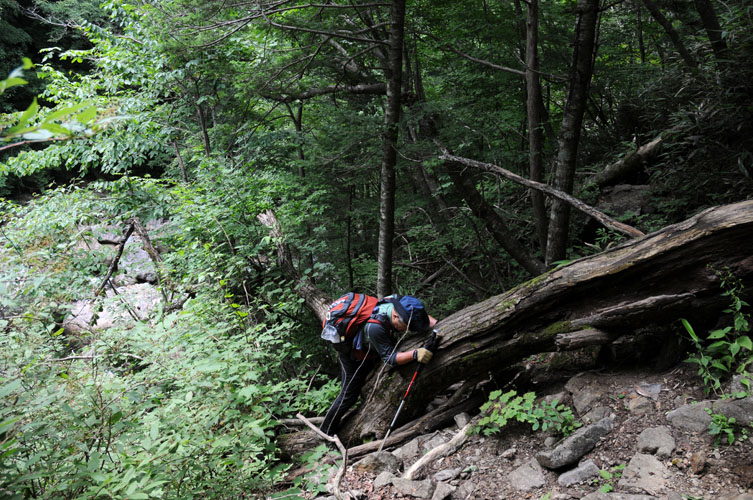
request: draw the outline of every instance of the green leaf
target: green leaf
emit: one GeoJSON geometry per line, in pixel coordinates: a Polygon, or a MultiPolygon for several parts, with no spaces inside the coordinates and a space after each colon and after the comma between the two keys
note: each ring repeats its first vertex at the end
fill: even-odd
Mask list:
{"type": "Polygon", "coordinates": [[[19,131],[23,130],[26,125],[36,114],[39,108],[36,97],[33,100],[33,101],[29,107],[25,110],[20,118],[18,123],[14,126],[7,130],[6,134],[10,136],[17,135],[19,134],[19,131]]]}
{"type": "Polygon", "coordinates": [[[682,318],[680,320],[688,333],[694,341],[698,342],[699,338],[695,333],[692,327],[686,319],[682,318]]]}
{"type": "Polygon", "coordinates": [[[724,338],[731,329],[732,328],[728,327],[727,328],[720,330],[715,330],[710,332],[707,338],[708,340],[712,340],[724,338]]]}
{"type": "Polygon", "coordinates": [[[753,350],[753,343],[749,337],[747,336],[740,336],[736,341],[737,344],[741,346],[741,347],[749,350],[753,350]]]}

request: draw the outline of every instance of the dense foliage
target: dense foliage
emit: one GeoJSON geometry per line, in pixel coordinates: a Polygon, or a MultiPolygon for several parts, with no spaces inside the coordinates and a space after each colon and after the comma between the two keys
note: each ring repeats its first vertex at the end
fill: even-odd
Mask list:
{"type": "MultiPolygon", "coordinates": [[[[276,439],[280,418],[322,412],[336,390],[334,364],[315,336],[316,323],[275,261],[276,243],[255,217],[269,208],[278,216],[298,272],[332,296],[349,289],[375,294],[385,93],[390,3],[228,2],[187,0],[30,1],[0,0],[0,51],[4,75],[21,65],[24,79],[2,94],[0,124],[0,385],[0,497],[32,498],[239,498],[270,490],[286,468],[277,461],[276,439]],[[93,296],[107,273],[113,255],[91,244],[93,228],[111,225],[121,232],[133,221],[168,221],[155,239],[161,249],[159,305],[151,315],[77,335],[61,327],[77,302],[123,304],[118,295],[93,296]]],[[[528,177],[531,154],[526,64],[527,6],[538,4],[538,53],[541,94],[543,182],[553,182],[570,102],[575,22],[587,2],[407,2],[395,208],[393,291],[419,295],[437,318],[530,278],[531,262],[543,265],[545,249],[536,231],[538,221],[528,189],[481,172],[439,160],[438,144],[461,156],[495,164],[528,177]]],[[[751,103],[753,25],[749,3],[741,0],[713,4],[712,17],[686,2],[607,2],[600,7],[572,193],[646,233],[712,205],[749,198],[753,192],[753,109],[751,103]],[[595,175],[659,136],[663,149],[608,185],[593,183],[595,175]],[[610,195],[615,183],[641,186],[644,197],[619,208],[610,195]]],[[[569,222],[567,259],[602,250],[622,237],[575,214],[569,222]]],[[[554,405],[538,417],[566,432],[575,424],[554,405]]],[[[741,340],[737,326],[722,335],[730,345],[741,340]]]]}

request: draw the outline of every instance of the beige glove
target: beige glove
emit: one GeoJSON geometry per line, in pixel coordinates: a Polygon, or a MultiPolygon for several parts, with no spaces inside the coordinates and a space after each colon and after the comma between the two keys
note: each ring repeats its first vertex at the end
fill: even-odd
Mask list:
{"type": "Polygon", "coordinates": [[[419,363],[426,364],[430,362],[432,358],[433,353],[427,349],[423,348],[420,348],[413,351],[413,359],[419,363]]]}

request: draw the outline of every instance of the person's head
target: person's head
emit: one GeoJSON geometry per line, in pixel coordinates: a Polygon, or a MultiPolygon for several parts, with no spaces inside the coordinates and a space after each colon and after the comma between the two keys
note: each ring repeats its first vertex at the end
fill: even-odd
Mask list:
{"type": "Polygon", "coordinates": [[[409,330],[422,333],[430,330],[436,324],[437,320],[427,314],[424,306],[420,300],[412,296],[408,295],[404,296],[394,295],[390,300],[394,306],[391,319],[394,330],[402,332],[409,330]]]}

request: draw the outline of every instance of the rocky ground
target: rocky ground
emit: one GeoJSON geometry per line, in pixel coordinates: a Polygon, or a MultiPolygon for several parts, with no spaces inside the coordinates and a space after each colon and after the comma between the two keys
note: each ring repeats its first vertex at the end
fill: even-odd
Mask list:
{"type": "MultiPolygon", "coordinates": [[[[341,490],[353,498],[370,499],[578,499],[605,500],[694,499],[753,500],[753,443],[738,431],[731,446],[724,438],[718,445],[708,431],[711,416],[703,408],[712,408],[714,413],[732,416],[749,427],[752,439],[753,398],[711,401],[707,399],[690,365],[683,364],[662,372],[644,369],[618,372],[594,371],[580,373],[565,382],[535,389],[538,394],[547,394],[571,405],[583,424],[570,438],[557,441],[554,437],[519,424],[506,426],[499,434],[490,436],[472,435],[453,453],[438,457],[419,470],[413,480],[400,478],[422,455],[450,440],[459,431],[456,427],[419,437],[398,449],[371,455],[350,466],[341,484],[341,490]]],[[[460,415],[455,419],[463,426],[468,416],[460,415]]]]}

